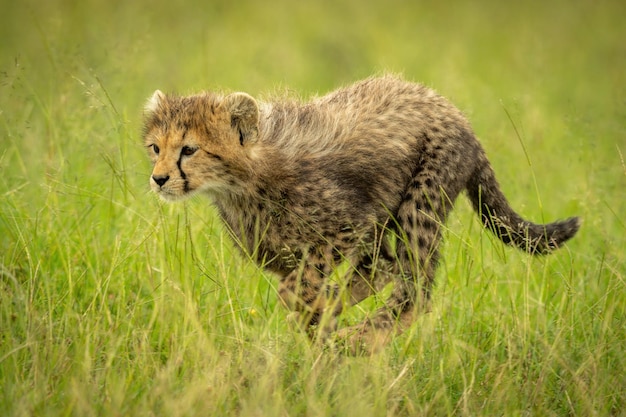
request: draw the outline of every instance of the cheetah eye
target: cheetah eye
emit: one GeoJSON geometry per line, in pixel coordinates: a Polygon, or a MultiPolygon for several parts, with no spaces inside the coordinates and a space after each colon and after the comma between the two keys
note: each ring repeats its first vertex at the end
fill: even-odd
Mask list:
{"type": "Polygon", "coordinates": [[[151,144],[153,145],[150,145],[154,153],[158,155],[160,151],[160,148],[155,144],[151,144]]]}
{"type": "Polygon", "coordinates": [[[198,149],[187,146],[183,146],[182,151],[181,149],[181,154],[185,156],[189,156],[194,154],[197,150],[198,149]]]}

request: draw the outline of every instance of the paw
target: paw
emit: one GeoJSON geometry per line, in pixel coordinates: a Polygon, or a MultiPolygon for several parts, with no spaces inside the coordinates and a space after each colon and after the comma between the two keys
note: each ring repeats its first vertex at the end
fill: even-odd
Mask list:
{"type": "Polygon", "coordinates": [[[337,348],[347,354],[354,356],[369,356],[380,352],[392,337],[393,330],[388,328],[376,328],[366,321],[357,325],[341,329],[335,333],[334,341],[337,348]]]}
{"type": "Polygon", "coordinates": [[[335,332],[337,324],[336,318],[328,315],[321,315],[313,321],[311,319],[311,314],[307,314],[302,312],[291,312],[286,316],[286,321],[290,329],[293,330],[304,331],[313,342],[324,344],[331,339],[331,335],[335,332]]]}
{"type": "Polygon", "coordinates": [[[301,330],[305,327],[302,324],[301,314],[298,312],[293,311],[286,315],[285,321],[291,330],[301,330]]]}

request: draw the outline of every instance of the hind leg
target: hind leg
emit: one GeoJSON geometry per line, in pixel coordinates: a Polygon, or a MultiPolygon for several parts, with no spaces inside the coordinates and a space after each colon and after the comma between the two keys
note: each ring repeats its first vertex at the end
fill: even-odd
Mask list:
{"type": "Polygon", "coordinates": [[[348,348],[352,353],[377,351],[395,334],[404,330],[413,322],[417,314],[430,309],[430,296],[438,259],[438,248],[441,238],[441,231],[447,214],[452,206],[453,199],[449,198],[447,192],[435,182],[438,175],[419,173],[412,181],[397,212],[397,240],[394,264],[394,289],[385,306],[377,311],[371,318],[356,326],[339,331],[340,337],[348,341],[348,348]]]}
{"type": "Polygon", "coordinates": [[[414,183],[417,187],[413,188],[405,202],[398,211],[399,237],[396,250],[398,271],[393,292],[387,302],[387,310],[395,318],[399,318],[404,322],[407,314],[430,311],[430,299],[439,257],[439,247],[441,240],[441,233],[445,223],[447,215],[452,207],[452,201],[442,188],[432,186],[434,181],[427,177],[415,179],[414,183]]]}

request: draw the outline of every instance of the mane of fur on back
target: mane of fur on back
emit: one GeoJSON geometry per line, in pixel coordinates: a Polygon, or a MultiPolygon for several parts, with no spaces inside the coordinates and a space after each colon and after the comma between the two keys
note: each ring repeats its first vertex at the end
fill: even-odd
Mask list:
{"type": "MultiPolygon", "coordinates": [[[[261,143],[273,147],[283,152],[286,157],[296,159],[308,155],[324,156],[340,150],[343,145],[341,141],[342,128],[337,117],[329,111],[319,107],[316,102],[303,103],[294,99],[280,99],[275,101],[260,103],[260,110],[259,133],[261,143]]],[[[347,121],[342,120],[342,125],[347,121]]]]}

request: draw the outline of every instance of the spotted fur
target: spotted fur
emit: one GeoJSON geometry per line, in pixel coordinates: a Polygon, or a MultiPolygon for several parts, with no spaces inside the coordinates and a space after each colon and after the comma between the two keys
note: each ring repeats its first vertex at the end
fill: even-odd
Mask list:
{"type": "Polygon", "coordinates": [[[279,296],[284,303],[301,314],[305,327],[326,334],[335,330],[334,319],[346,304],[339,299],[346,291],[349,303],[359,303],[387,280],[394,280],[394,289],[384,308],[360,325],[339,332],[354,347],[366,342],[370,350],[412,322],[416,312],[427,310],[435,274],[443,225],[458,195],[465,190],[484,225],[505,243],[534,254],[548,253],[573,236],[579,228],[578,217],[541,226],[522,219],[507,203],[483,150],[462,113],[431,89],[391,76],[368,79],[305,103],[293,98],[259,102],[243,92],[226,95],[207,93],[183,97],[156,92],[146,106],[144,141],[154,164],[150,181],[152,189],[165,200],[178,200],[196,193],[209,194],[238,245],[257,262],[280,277],[279,296]],[[346,279],[331,281],[331,273],[344,261],[350,264],[346,279]]]}

